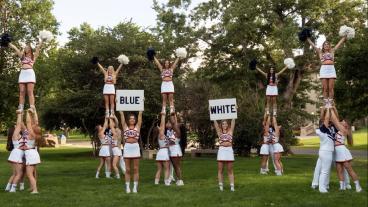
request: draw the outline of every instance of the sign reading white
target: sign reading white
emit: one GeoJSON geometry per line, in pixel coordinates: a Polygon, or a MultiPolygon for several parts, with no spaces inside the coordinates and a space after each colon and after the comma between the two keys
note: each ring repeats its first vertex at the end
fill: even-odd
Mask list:
{"type": "Polygon", "coordinates": [[[116,90],[116,110],[119,111],[144,111],[144,90],[116,90]]]}
{"type": "Polygon", "coordinates": [[[210,120],[216,120],[233,119],[237,119],[237,112],[236,99],[234,98],[230,98],[232,99],[223,99],[209,100],[209,106],[210,116],[210,120]]]}

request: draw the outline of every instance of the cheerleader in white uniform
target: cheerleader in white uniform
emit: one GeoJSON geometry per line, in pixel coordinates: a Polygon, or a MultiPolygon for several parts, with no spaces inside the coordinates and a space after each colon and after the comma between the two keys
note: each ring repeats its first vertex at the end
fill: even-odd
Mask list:
{"type": "Polygon", "coordinates": [[[118,120],[115,116],[110,119],[110,128],[112,131],[112,168],[114,169],[115,175],[117,179],[120,179],[120,175],[119,171],[118,164],[122,155],[121,146],[121,131],[118,127],[118,120]]]}
{"type": "Polygon", "coordinates": [[[115,106],[115,85],[117,81],[117,76],[120,70],[122,69],[123,63],[121,63],[118,67],[116,71],[115,71],[113,66],[109,66],[106,70],[98,61],[97,63],[98,67],[101,72],[104,76],[104,80],[105,84],[103,90],[104,99],[106,112],[105,113],[106,116],[114,116],[115,106]]]}
{"type": "Polygon", "coordinates": [[[137,193],[138,188],[139,174],[139,161],[141,156],[139,143],[140,136],[140,132],[142,121],[142,111],[139,112],[138,117],[138,121],[133,113],[128,116],[128,123],[125,119],[124,112],[120,111],[121,119],[121,124],[124,131],[123,136],[124,134],[124,140],[123,138],[124,144],[123,155],[125,163],[126,170],[125,174],[126,190],[126,194],[131,192],[130,188],[131,172],[131,164],[133,164],[133,175],[134,173],[133,181],[134,179],[133,193],[137,193]]]}
{"type": "Polygon", "coordinates": [[[266,120],[264,124],[262,144],[260,151],[260,155],[262,156],[261,161],[261,165],[260,174],[267,174],[268,170],[268,166],[267,165],[270,153],[270,147],[271,143],[270,130],[269,132],[270,126],[270,119],[271,119],[269,115],[266,115],[266,120]]]}
{"type": "Polygon", "coordinates": [[[16,192],[16,188],[18,183],[22,177],[23,173],[23,164],[24,152],[22,148],[24,144],[22,135],[25,135],[27,132],[26,128],[23,123],[22,118],[22,113],[19,111],[17,111],[17,120],[16,124],[12,137],[13,148],[9,156],[8,161],[12,165],[13,173],[6,187],[5,191],[14,192],[16,192]]]}
{"type": "Polygon", "coordinates": [[[277,86],[278,80],[278,76],[282,74],[288,67],[286,66],[280,71],[277,73],[275,72],[275,68],[272,66],[269,71],[270,72],[266,73],[261,69],[257,66],[256,67],[257,71],[258,71],[264,76],[267,78],[266,98],[266,113],[267,115],[270,114],[270,107],[273,111],[273,115],[276,116],[277,114],[277,101],[276,99],[278,95],[278,90],[277,86]]]}
{"type": "Polygon", "coordinates": [[[334,54],[337,49],[346,41],[346,36],[345,36],[340,39],[340,40],[337,45],[333,48],[332,48],[330,43],[326,40],[322,45],[322,49],[318,48],[311,40],[310,38],[307,38],[308,43],[314,48],[321,62],[320,74],[319,75],[322,82],[322,85],[323,95],[325,107],[330,107],[328,106],[333,105],[334,91],[334,84],[336,77],[336,73],[334,65],[334,54]]]}
{"type": "Polygon", "coordinates": [[[353,158],[350,152],[345,145],[345,140],[347,136],[348,145],[352,145],[353,141],[352,140],[352,135],[348,124],[345,119],[340,122],[337,116],[336,107],[331,110],[331,120],[338,130],[338,131],[335,135],[335,159],[337,172],[340,184],[340,190],[345,190],[346,188],[344,182],[344,178],[343,171],[345,167],[346,169],[353,180],[356,188],[356,192],[361,192],[362,190],[358,179],[358,175],[355,172],[352,167],[351,162],[353,158]]]}
{"type": "Polygon", "coordinates": [[[159,184],[159,182],[161,174],[162,169],[164,169],[164,177],[165,175],[164,182],[166,186],[170,185],[169,175],[170,167],[169,149],[168,139],[165,134],[165,114],[161,112],[161,120],[160,124],[158,140],[159,150],[157,153],[156,160],[157,169],[155,177],[155,185],[159,184]]]}
{"type": "Polygon", "coordinates": [[[218,136],[219,138],[219,143],[220,145],[217,156],[218,168],[218,178],[220,191],[223,191],[223,171],[225,164],[227,168],[227,171],[230,183],[230,189],[231,191],[235,191],[234,186],[234,175],[233,170],[234,154],[232,146],[233,138],[233,134],[235,126],[235,119],[233,119],[232,118],[230,128],[227,120],[222,120],[221,123],[221,127],[219,126],[217,121],[214,121],[214,125],[218,136]]]}
{"type": "Polygon", "coordinates": [[[105,171],[106,178],[110,178],[111,172],[111,146],[112,138],[110,129],[108,127],[109,118],[105,117],[104,123],[103,126],[98,126],[98,136],[99,138],[101,143],[101,147],[99,151],[100,162],[97,168],[96,176],[94,177],[99,178],[99,174],[101,169],[104,164],[106,164],[106,173],[105,171]]]}
{"type": "MultiPolygon", "coordinates": [[[[169,143],[169,152],[171,163],[176,175],[177,180],[176,183],[177,186],[183,186],[184,184],[182,177],[181,163],[182,155],[183,157],[182,151],[180,146],[180,142],[181,132],[179,126],[177,122],[177,118],[175,113],[171,113],[170,115],[170,119],[171,120],[166,123],[166,130],[165,134],[168,139],[169,143]]],[[[172,180],[174,179],[169,179],[172,180]]]]}
{"type": "Polygon", "coordinates": [[[281,176],[283,172],[283,166],[281,160],[281,153],[285,151],[284,150],[282,146],[279,142],[280,135],[280,131],[281,125],[280,127],[277,123],[276,117],[274,115],[272,118],[272,124],[275,130],[275,132],[270,134],[271,142],[273,150],[274,155],[274,159],[276,167],[276,169],[275,171],[277,176],[281,176]]]}
{"type": "Polygon", "coordinates": [[[173,75],[174,71],[180,59],[179,57],[176,59],[172,65],[171,64],[169,60],[165,60],[163,66],[160,62],[156,57],[154,57],[154,61],[161,73],[162,83],[161,87],[162,101],[162,109],[161,113],[166,113],[166,107],[167,99],[169,99],[170,110],[170,114],[175,112],[174,103],[174,96],[175,90],[174,92],[173,75]]]}
{"type": "Polygon", "coordinates": [[[9,43],[9,47],[13,49],[20,59],[21,63],[21,69],[18,82],[19,84],[19,104],[18,109],[21,113],[24,109],[25,99],[26,92],[29,99],[30,108],[34,111],[35,111],[35,100],[33,90],[34,92],[34,86],[36,82],[36,78],[35,73],[33,69],[33,65],[34,65],[40,53],[43,42],[41,38],[36,48],[34,54],[32,48],[29,43],[24,47],[22,51],[17,48],[16,46],[11,43],[9,43]]]}

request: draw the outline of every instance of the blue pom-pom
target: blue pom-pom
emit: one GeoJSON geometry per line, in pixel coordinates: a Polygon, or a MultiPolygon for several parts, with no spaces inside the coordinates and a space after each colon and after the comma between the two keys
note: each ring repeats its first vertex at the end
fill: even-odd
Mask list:
{"type": "Polygon", "coordinates": [[[153,61],[154,59],[155,54],[156,56],[156,52],[155,52],[154,48],[150,47],[149,49],[148,47],[147,53],[147,57],[149,61],[153,61]]]}
{"type": "Polygon", "coordinates": [[[99,58],[97,57],[93,57],[91,60],[92,65],[93,64],[97,64],[99,62],[99,58]]]}
{"type": "Polygon", "coordinates": [[[303,29],[302,31],[298,33],[299,40],[304,42],[305,41],[312,36],[312,32],[311,29],[307,28],[303,28],[303,29]]]}
{"type": "Polygon", "coordinates": [[[256,66],[258,63],[259,62],[255,59],[254,59],[250,61],[249,66],[250,70],[256,70],[256,66]]]}
{"type": "Polygon", "coordinates": [[[11,35],[7,33],[3,33],[1,36],[0,41],[1,47],[8,47],[9,43],[13,40],[12,39],[11,35]]]}

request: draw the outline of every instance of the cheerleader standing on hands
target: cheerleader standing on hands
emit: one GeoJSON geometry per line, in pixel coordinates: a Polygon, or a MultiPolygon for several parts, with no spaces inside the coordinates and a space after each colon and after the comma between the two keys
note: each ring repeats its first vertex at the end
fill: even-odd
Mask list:
{"type": "Polygon", "coordinates": [[[219,125],[217,121],[215,119],[214,124],[217,134],[219,138],[219,143],[220,145],[217,156],[218,166],[218,178],[220,191],[223,191],[223,171],[225,164],[227,167],[227,171],[230,183],[230,189],[231,191],[235,191],[234,186],[234,175],[233,170],[234,154],[232,146],[233,138],[233,133],[235,126],[235,119],[233,119],[232,118],[230,128],[227,120],[222,120],[221,123],[221,128],[219,125]]]}
{"type": "Polygon", "coordinates": [[[170,185],[169,175],[170,167],[169,149],[168,139],[165,134],[165,114],[161,113],[161,120],[160,124],[158,141],[159,147],[160,148],[158,152],[156,157],[157,169],[155,177],[155,185],[159,184],[160,177],[162,169],[164,169],[164,177],[165,175],[164,182],[166,186],[170,185]]]}
{"type": "Polygon", "coordinates": [[[125,163],[126,170],[125,174],[126,190],[126,194],[131,192],[130,186],[131,174],[131,164],[133,164],[133,175],[134,173],[133,181],[134,179],[133,193],[137,193],[138,189],[139,173],[139,160],[141,156],[140,151],[140,147],[138,142],[140,137],[140,132],[142,121],[142,111],[139,112],[138,117],[138,121],[135,116],[136,115],[130,114],[128,117],[128,123],[125,119],[124,112],[120,110],[121,120],[121,124],[124,131],[124,150],[123,155],[125,163]]]}

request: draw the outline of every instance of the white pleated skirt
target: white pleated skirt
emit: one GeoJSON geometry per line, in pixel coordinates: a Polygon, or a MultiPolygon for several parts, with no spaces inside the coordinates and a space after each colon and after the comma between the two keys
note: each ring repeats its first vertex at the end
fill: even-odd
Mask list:
{"type": "Polygon", "coordinates": [[[234,152],[232,147],[230,146],[231,147],[226,147],[220,146],[217,154],[217,161],[234,161],[234,152]]]}
{"type": "Polygon", "coordinates": [[[276,85],[275,86],[267,85],[266,92],[266,96],[278,96],[278,89],[276,85]]]}
{"type": "Polygon", "coordinates": [[[103,90],[103,94],[106,95],[115,95],[115,88],[114,84],[105,84],[103,90]]]}
{"type": "Polygon", "coordinates": [[[123,151],[125,152],[123,154],[124,158],[139,158],[141,157],[139,144],[137,143],[125,143],[123,151]]]}
{"type": "Polygon", "coordinates": [[[36,78],[35,73],[33,69],[21,69],[19,76],[18,83],[36,83],[36,78]]]}
{"type": "Polygon", "coordinates": [[[40,163],[41,163],[40,156],[37,150],[35,149],[28,149],[30,150],[25,150],[25,155],[26,165],[36,165],[40,163]]]}
{"type": "Polygon", "coordinates": [[[336,78],[336,71],[334,65],[321,65],[320,72],[320,79],[326,79],[324,78],[329,79],[336,78]]]}
{"type": "Polygon", "coordinates": [[[161,93],[172,93],[176,92],[174,90],[174,85],[172,81],[163,81],[161,85],[161,93]]]}
{"type": "Polygon", "coordinates": [[[169,149],[167,148],[161,148],[157,153],[156,157],[156,161],[166,161],[170,160],[169,155],[169,149]]]}
{"type": "Polygon", "coordinates": [[[17,148],[16,148],[12,150],[9,156],[8,161],[12,163],[16,163],[21,164],[23,163],[24,151],[17,148]]]}

